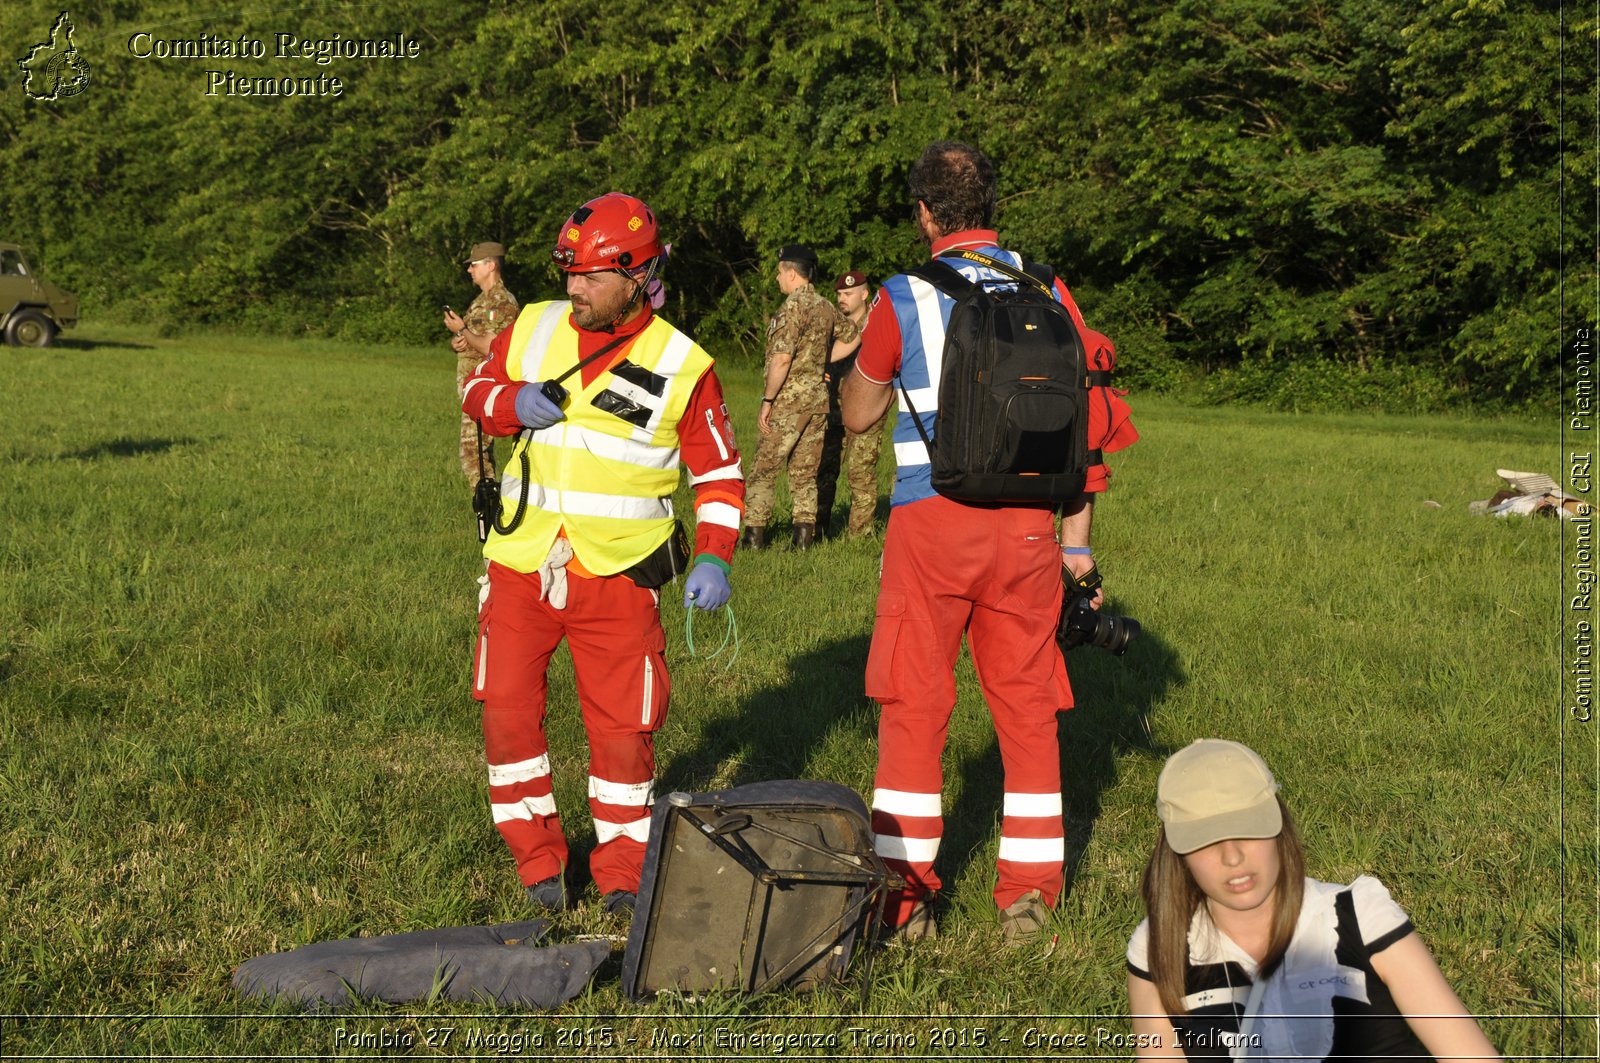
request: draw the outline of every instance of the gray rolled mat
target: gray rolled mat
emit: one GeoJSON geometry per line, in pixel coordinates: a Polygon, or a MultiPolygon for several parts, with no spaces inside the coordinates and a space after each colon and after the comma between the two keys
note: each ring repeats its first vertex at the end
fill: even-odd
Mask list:
{"type": "Polygon", "coordinates": [[[317,1010],[336,1010],[363,1001],[402,1003],[438,999],[544,1009],[556,1007],[579,994],[611,950],[603,939],[542,947],[530,944],[545,935],[550,921],[541,919],[478,927],[457,927],[314,943],[286,952],[258,956],[239,965],[232,979],[235,989],[249,998],[301,1003],[317,1010]]]}

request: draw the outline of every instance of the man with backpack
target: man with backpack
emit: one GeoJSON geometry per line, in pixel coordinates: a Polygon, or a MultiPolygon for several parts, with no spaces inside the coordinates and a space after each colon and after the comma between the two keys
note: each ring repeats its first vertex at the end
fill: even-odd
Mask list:
{"type": "Polygon", "coordinates": [[[933,936],[932,906],[941,883],[933,865],[942,835],[940,762],[956,697],[954,670],[964,634],[995,725],[1005,773],[995,897],[1006,941],[1019,944],[1045,928],[1062,886],[1065,852],[1056,713],[1074,703],[1055,633],[1062,601],[1062,565],[1075,577],[1091,571],[1092,496],[1108,483],[1102,456],[1137,440],[1125,403],[1108,385],[1115,355],[1109,340],[1087,328],[1067,288],[1051,272],[999,247],[992,220],[996,203],[996,170],[981,150],[959,142],[935,142],[913,164],[908,180],[917,229],[931,246],[934,263],[886,279],[872,305],[855,369],[842,385],[841,406],[846,427],[859,432],[876,422],[898,390],[901,400],[893,439],[899,468],[886,535],[876,620],[866,674],[866,692],[880,703],[879,756],[872,807],[876,851],[908,884],[887,908],[885,924],[907,940],[933,936]],[[1042,358],[1048,372],[1025,370],[1011,382],[1015,396],[968,395],[996,373],[944,372],[957,359],[997,349],[997,335],[1019,364],[1042,358]],[[997,464],[967,466],[945,446],[980,434],[1012,443],[997,464]],[[1021,306],[1014,333],[966,311],[978,302],[1021,306]],[[981,433],[971,421],[979,408],[1001,408],[1002,431],[981,433]]]}

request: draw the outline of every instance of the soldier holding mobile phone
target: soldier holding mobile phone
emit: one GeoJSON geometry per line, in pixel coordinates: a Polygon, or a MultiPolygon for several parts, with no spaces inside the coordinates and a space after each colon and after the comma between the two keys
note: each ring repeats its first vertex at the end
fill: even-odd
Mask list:
{"type": "MultiPolygon", "coordinates": [[[[464,315],[457,314],[448,303],[443,305],[443,324],[452,333],[451,348],[457,354],[456,385],[459,399],[466,380],[488,356],[490,343],[499,332],[511,326],[518,314],[518,303],[503,284],[504,246],[496,242],[480,242],[471,249],[465,268],[480,291],[464,315]]],[[[475,424],[463,414],[461,418],[459,454],[462,468],[471,489],[476,490],[481,469],[492,472],[495,467],[491,440],[479,434],[475,424]]]]}

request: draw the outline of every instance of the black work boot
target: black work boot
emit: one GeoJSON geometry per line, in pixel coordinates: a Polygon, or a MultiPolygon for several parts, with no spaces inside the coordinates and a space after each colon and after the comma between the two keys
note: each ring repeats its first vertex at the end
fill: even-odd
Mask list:
{"type": "Polygon", "coordinates": [[[631,891],[619,890],[614,890],[605,894],[602,899],[602,908],[607,914],[631,916],[637,905],[637,894],[631,891]]]}
{"type": "Polygon", "coordinates": [[[798,550],[807,550],[816,540],[817,527],[815,523],[795,524],[793,532],[793,547],[798,550]]]}
{"type": "Polygon", "coordinates": [[[558,874],[525,888],[528,901],[550,912],[562,912],[570,906],[563,874],[558,874]]]}
{"type": "Polygon", "coordinates": [[[764,548],[767,544],[766,539],[766,530],[764,526],[747,525],[739,542],[741,548],[757,550],[764,548]]]}

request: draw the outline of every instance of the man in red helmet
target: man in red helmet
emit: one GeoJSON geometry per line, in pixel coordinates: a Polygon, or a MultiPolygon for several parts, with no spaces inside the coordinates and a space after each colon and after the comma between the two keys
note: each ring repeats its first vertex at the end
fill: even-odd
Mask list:
{"type": "Polygon", "coordinates": [[[488,584],[481,610],[472,692],[481,701],[493,820],[511,849],[531,901],[551,911],[566,908],[568,848],[554,802],[545,727],[548,661],[563,637],[568,641],[590,754],[588,792],[597,838],[589,869],[607,911],[630,912],[640,882],[654,780],[653,734],[664,722],[669,690],[657,590],[688,562],[672,509],[680,463],[688,468],[696,497],[696,530],[683,607],[716,610],[730,598],[728,571],[743,512],[744,487],[739,454],[710,354],[654,313],[660,304],[659,275],[665,254],[650,207],[635,197],[613,192],[580,206],[563,225],[551,256],[566,275],[567,300],[530,305],[490,346],[490,357],[466,384],[462,409],[492,436],[518,436],[500,486],[501,512],[487,538],[488,584]]]}

